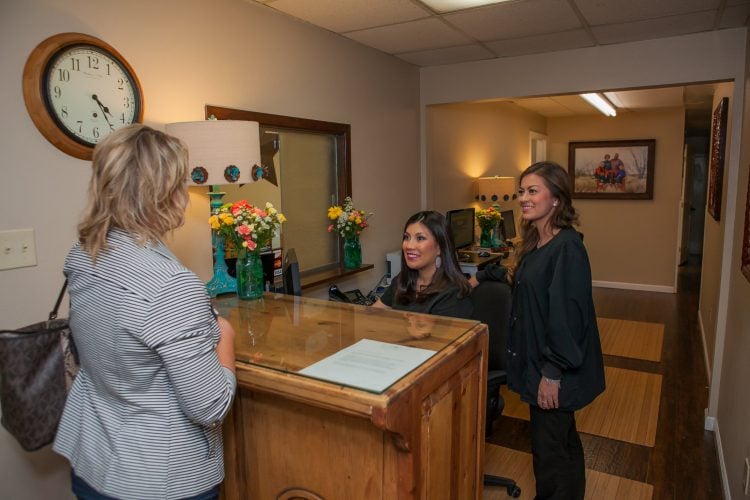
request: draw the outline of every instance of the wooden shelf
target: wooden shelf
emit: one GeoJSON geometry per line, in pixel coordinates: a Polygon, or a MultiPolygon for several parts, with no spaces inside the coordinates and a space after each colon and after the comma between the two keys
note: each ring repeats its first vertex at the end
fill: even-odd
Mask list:
{"type": "Polygon", "coordinates": [[[347,269],[342,266],[312,272],[308,274],[306,273],[301,276],[301,287],[303,290],[312,288],[324,284],[333,283],[339,279],[353,275],[362,272],[370,270],[374,268],[374,264],[362,264],[358,269],[347,269]]]}

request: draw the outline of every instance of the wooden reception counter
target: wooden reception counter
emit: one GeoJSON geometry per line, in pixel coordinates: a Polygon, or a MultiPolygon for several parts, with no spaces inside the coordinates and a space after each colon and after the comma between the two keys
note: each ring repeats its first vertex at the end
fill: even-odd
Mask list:
{"type": "Polygon", "coordinates": [[[222,495],[228,499],[289,499],[293,498],[358,499],[477,499],[481,496],[487,343],[487,328],[478,322],[368,308],[361,306],[267,293],[262,300],[242,301],[234,297],[215,299],[216,307],[235,327],[238,389],[234,407],[224,424],[226,477],[222,495]],[[351,350],[372,345],[391,349],[397,354],[429,356],[411,367],[351,350]],[[310,371],[333,360],[341,361],[343,380],[310,371]],[[407,373],[389,384],[386,377],[401,368],[407,373]],[[386,378],[385,388],[376,386],[386,378]]]}

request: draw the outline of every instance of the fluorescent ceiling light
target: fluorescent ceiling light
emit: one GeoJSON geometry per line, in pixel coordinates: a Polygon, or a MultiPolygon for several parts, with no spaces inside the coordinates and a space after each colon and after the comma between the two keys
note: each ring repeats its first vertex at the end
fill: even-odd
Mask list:
{"type": "Polygon", "coordinates": [[[425,4],[435,11],[441,13],[450,12],[475,7],[505,2],[510,0],[420,0],[425,4]]]}
{"type": "Polygon", "coordinates": [[[579,95],[595,107],[601,112],[607,116],[616,116],[616,111],[614,107],[605,97],[600,94],[596,93],[588,93],[579,95]]]}

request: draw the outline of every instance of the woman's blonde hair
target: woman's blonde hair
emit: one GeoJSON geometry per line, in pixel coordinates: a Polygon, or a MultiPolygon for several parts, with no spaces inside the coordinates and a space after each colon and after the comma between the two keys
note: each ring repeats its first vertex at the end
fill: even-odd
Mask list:
{"type": "Polygon", "coordinates": [[[103,139],[94,149],[91,178],[88,191],[89,199],[78,228],[80,244],[95,260],[98,254],[107,248],[106,239],[110,229],[117,228],[134,235],[139,243],[160,241],[166,233],[182,225],[187,197],[188,151],[180,140],[162,132],[140,124],[134,124],[117,130],[103,139]]]}

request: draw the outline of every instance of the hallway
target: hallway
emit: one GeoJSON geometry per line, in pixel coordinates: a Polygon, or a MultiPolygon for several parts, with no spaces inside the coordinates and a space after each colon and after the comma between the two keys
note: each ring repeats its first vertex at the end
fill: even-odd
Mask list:
{"type": "MultiPolygon", "coordinates": [[[[586,458],[586,469],[653,485],[653,499],[709,499],[722,498],[721,481],[714,433],[703,430],[704,411],[708,403],[708,383],[697,316],[700,279],[700,264],[692,260],[680,269],[677,294],[598,288],[593,289],[598,317],[664,324],[663,350],[660,362],[605,355],[605,366],[661,375],[662,379],[656,438],[653,447],[616,440],[581,432],[586,458]]],[[[529,428],[526,420],[503,416],[495,422],[494,430],[486,442],[530,454],[529,428]]],[[[521,498],[533,498],[533,492],[525,489],[521,498]]]]}

